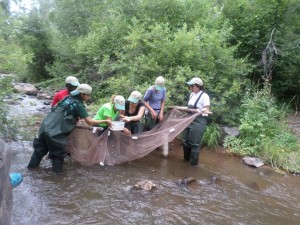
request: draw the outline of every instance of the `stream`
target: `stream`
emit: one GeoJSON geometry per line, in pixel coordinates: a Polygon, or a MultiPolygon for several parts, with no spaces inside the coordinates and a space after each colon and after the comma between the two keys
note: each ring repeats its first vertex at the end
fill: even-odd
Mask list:
{"type": "MultiPolygon", "coordinates": [[[[31,171],[26,168],[33,150],[32,141],[10,142],[10,148],[12,153],[11,172],[19,172],[23,174],[24,180],[19,186],[13,189],[13,207],[11,219],[11,225],[30,225],[34,224],[53,225],[121,224],[235,224],[239,225],[246,224],[300,224],[300,177],[288,173],[284,175],[276,173],[273,169],[268,166],[253,168],[242,164],[240,158],[229,156],[221,149],[208,151],[203,149],[200,154],[200,163],[199,167],[193,167],[183,161],[180,141],[176,139],[169,146],[169,158],[163,158],[159,148],[145,157],[131,162],[113,166],[83,166],[69,158],[65,160],[63,175],[57,176],[52,173],[50,161],[46,159],[42,161],[38,169],[31,171]],[[132,185],[141,180],[149,180],[158,185],[158,189],[152,192],[136,191],[129,190],[132,185]],[[190,186],[183,186],[178,184],[180,180],[187,177],[195,177],[198,182],[190,186]],[[210,181],[213,176],[215,181],[210,181]]],[[[43,117],[50,107],[39,100],[29,96],[17,99],[15,105],[10,105],[12,115],[20,117],[25,114],[34,117],[43,117]]]]}

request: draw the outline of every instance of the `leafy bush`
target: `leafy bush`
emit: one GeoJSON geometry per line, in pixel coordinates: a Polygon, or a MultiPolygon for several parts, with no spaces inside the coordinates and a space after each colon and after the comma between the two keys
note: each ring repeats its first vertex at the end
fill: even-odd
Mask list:
{"type": "Polygon", "coordinates": [[[18,127],[16,125],[15,119],[14,121],[8,114],[8,108],[3,98],[13,92],[12,91],[11,84],[13,77],[8,76],[6,77],[1,77],[0,80],[0,138],[6,140],[16,139],[16,131],[14,127],[18,127]]]}
{"type": "Polygon", "coordinates": [[[283,106],[279,107],[278,103],[275,100],[275,98],[266,93],[264,90],[260,90],[253,93],[249,92],[246,93],[242,101],[240,123],[239,130],[240,128],[240,137],[226,137],[225,139],[224,146],[229,148],[231,153],[238,154],[238,155],[257,156],[264,158],[268,162],[275,167],[280,167],[289,168],[288,164],[286,161],[288,155],[293,154],[300,154],[299,150],[299,146],[295,137],[288,129],[284,119],[285,119],[286,110],[283,106]]]}
{"type": "Polygon", "coordinates": [[[203,137],[202,142],[202,144],[206,145],[206,146],[214,148],[218,146],[219,144],[220,137],[221,135],[221,131],[219,125],[213,122],[214,123],[212,123],[208,125],[203,137]]]}

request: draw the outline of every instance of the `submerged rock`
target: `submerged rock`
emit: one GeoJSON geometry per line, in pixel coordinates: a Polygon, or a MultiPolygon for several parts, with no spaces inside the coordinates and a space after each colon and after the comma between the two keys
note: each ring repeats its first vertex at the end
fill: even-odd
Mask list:
{"type": "Polygon", "coordinates": [[[136,190],[153,191],[157,189],[157,185],[155,184],[151,181],[147,180],[142,180],[144,181],[140,181],[135,184],[131,189],[132,190],[136,190]]]}
{"type": "Polygon", "coordinates": [[[250,166],[256,167],[260,167],[264,165],[263,161],[259,158],[253,157],[245,157],[241,159],[243,160],[242,161],[246,164],[250,166]]]}
{"type": "Polygon", "coordinates": [[[180,181],[180,185],[184,185],[185,186],[189,185],[193,183],[196,183],[197,181],[195,178],[191,177],[186,177],[188,178],[184,178],[180,181]]]}

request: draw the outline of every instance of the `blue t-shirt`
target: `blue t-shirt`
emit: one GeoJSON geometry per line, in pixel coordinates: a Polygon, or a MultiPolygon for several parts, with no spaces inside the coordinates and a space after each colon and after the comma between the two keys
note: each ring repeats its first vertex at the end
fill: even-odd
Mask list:
{"type": "Polygon", "coordinates": [[[156,91],[154,86],[152,86],[148,88],[144,96],[144,101],[149,103],[148,104],[152,107],[151,108],[157,111],[159,111],[161,108],[161,104],[162,100],[164,101],[166,97],[166,91],[165,87],[164,89],[160,91],[156,91]]]}

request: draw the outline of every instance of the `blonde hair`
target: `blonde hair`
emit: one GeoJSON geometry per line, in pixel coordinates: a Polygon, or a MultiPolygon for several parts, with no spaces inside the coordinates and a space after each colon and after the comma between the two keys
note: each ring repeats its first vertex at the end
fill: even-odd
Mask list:
{"type": "Polygon", "coordinates": [[[114,100],[116,96],[115,94],[111,96],[110,102],[113,104],[114,104],[114,100]]]}

